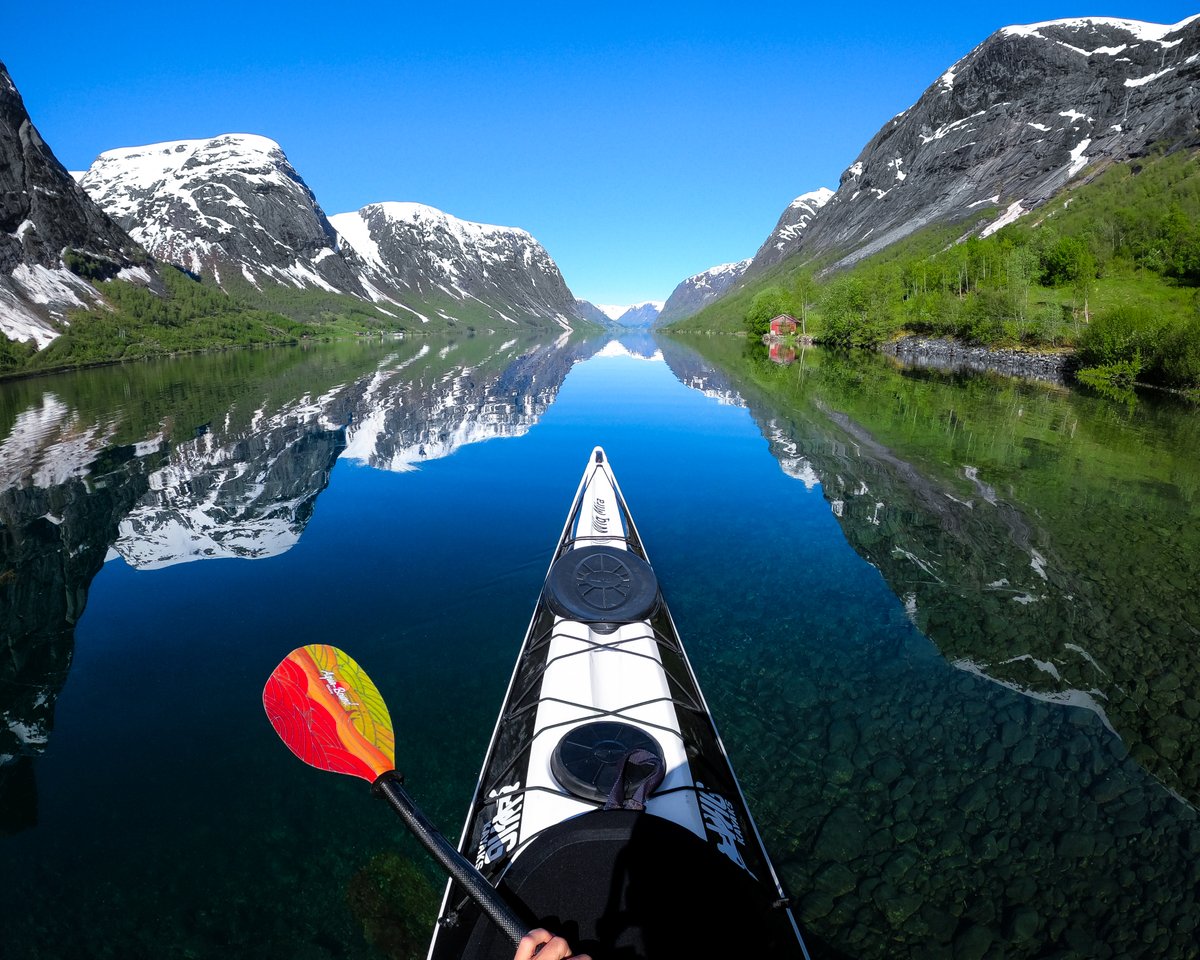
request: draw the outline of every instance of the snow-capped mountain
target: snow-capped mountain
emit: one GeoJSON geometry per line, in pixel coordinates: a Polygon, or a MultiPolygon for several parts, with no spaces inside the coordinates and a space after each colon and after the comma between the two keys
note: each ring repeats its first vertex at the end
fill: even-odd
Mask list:
{"type": "Polygon", "coordinates": [[[987,234],[1046,201],[1075,178],[1086,177],[1111,162],[1136,158],[1155,144],[1194,146],[1200,143],[1200,18],[1199,14],[1172,26],[1106,18],[1081,18],[1002,28],[944,72],[912,106],[885,124],[843,174],[837,191],[807,226],[797,242],[778,248],[774,233],[755,258],[751,271],[775,262],[775,249],[786,255],[797,250],[806,258],[837,254],[841,265],[857,261],[931,223],[961,221],[989,208],[997,213],[981,230],[987,234]]]}
{"type": "Polygon", "coordinates": [[[274,140],[249,134],[228,134],[212,138],[169,142],[111,150],[99,155],[80,182],[97,203],[156,258],[209,278],[225,289],[281,284],[363,296],[364,292],[354,266],[339,252],[336,235],[313,194],[274,140]]]}
{"type": "Polygon", "coordinates": [[[656,321],[664,305],[664,301],[646,301],[640,303],[625,305],[608,305],[598,304],[594,306],[616,325],[629,327],[650,326],[656,321]]]}
{"type": "MultiPolygon", "coordinates": [[[[424,204],[405,202],[372,203],[355,212],[338,214],[330,218],[343,247],[353,249],[368,267],[367,288],[372,297],[407,304],[414,301],[430,304],[429,312],[447,319],[454,317],[456,308],[466,306],[474,313],[482,307],[491,321],[514,324],[532,317],[548,320],[569,330],[576,315],[575,300],[555,263],[546,251],[526,230],[465,221],[424,204]]],[[[427,322],[428,314],[407,308],[427,322]]]]}
{"type": "Polygon", "coordinates": [[[783,212],[775,228],[756,254],[752,262],[755,269],[766,267],[783,260],[798,249],[808,227],[814,220],[819,212],[834,196],[834,190],[821,186],[817,190],[805,193],[794,199],[783,212]]]}
{"type": "Polygon", "coordinates": [[[143,251],[97,207],[54,156],[31,121],[22,100],[4,65],[0,62],[0,335],[45,346],[59,335],[68,311],[98,302],[101,298],[90,284],[70,268],[96,276],[119,276],[145,284],[158,283],[143,251]]]}
{"type": "Polygon", "coordinates": [[[743,276],[751,262],[750,258],[741,261],[719,265],[687,278],[679,283],[665,302],[656,321],[656,325],[668,323],[694,314],[729,290],[743,276]]]}
{"type": "Polygon", "coordinates": [[[266,297],[277,284],[351,296],[373,305],[380,315],[440,325],[453,321],[569,327],[578,318],[574,299],[548,252],[523,229],[471,223],[418,203],[373,203],[356,212],[327,217],[314,195],[275,141],[252,134],[228,134],[212,138],[171,142],[109,151],[100,155],[80,180],[90,195],[156,257],[253,299],[255,289],[266,297]]]}
{"type": "Polygon", "coordinates": [[[605,326],[612,324],[611,318],[597,306],[589,301],[583,299],[577,298],[575,304],[576,314],[585,320],[605,326]]]}

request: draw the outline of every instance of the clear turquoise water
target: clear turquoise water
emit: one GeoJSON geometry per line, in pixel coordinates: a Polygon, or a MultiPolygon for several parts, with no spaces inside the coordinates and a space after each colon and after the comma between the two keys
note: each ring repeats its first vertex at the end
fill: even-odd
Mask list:
{"type": "MultiPolygon", "coordinates": [[[[372,910],[408,910],[362,894],[383,884],[381,854],[411,855],[431,894],[441,883],[362,783],[305,769],[279,744],[261,712],[261,684],[292,647],[323,641],[343,646],[368,670],[389,703],[409,789],[450,835],[456,835],[529,614],[585,459],[595,443],[607,449],[764,835],[807,923],[852,957],[1195,957],[1200,836],[1191,795],[1093,711],[1048,701],[965,669],[936,618],[947,610],[890,568],[889,525],[853,524],[831,508],[836,470],[820,454],[846,445],[807,417],[843,396],[794,397],[734,363],[722,366],[675,345],[653,359],[590,344],[554,348],[476,340],[453,345],[408,343],[200,358],[0,386],[0,461],[11,481],[0,502],[6,561],[0,703],[10,734],[0,747],[0,858],[5,957],[385,956],[372,910]],[[204,528],[204,544],[180,547],[182,532],[204,528]],[[162,565],[185,549],[210,554],[162,565]],[[739,397],[726,404],[695,387],[739,397]]],[[[1154,523],[1193,516],[1192,462],[1159,491],[1154,523]]],[[[1177,658],[1183,701],[1196,698],[1194,649],[1180,644],[1155,654],[1177,658]]],[[[1055,415],[1062,397],[1031,387],[1025,404],[1055,415]]],[[[909,504],[890,523],[910,530],[930,521],[909,504]]],[[[1042,530],[1011,484],[998,497],[1042,530]]],[[[1197,725],[1183,714],[1182,749],[1194,749],[1197,725]]],[[[994,526],[967,533],[986,556],[994,526]]],[[[963,399],[975,388],[948,381],[937,388],[963,399]]],[[[1103,423],[1105,406],[1073,411],[1103,423]]],[[[979,606],[957,583],[958,603],[979,606]]]]}

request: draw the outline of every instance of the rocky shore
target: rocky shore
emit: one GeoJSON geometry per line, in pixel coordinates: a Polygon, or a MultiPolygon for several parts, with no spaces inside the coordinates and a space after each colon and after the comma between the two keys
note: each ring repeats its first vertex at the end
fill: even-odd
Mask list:
{"type": "Polygon", "coordinates": [[[1007,375],[1056,383],[1067,383],[1073,354],[1061,352],[1042,352],[1011,349],[996,349],[963,343],[954,339],[907,336],[883,345],[880,349],[907,365],[931,368],[953,372],[965,370],[981,372],[991,371],[1007,375]]]}

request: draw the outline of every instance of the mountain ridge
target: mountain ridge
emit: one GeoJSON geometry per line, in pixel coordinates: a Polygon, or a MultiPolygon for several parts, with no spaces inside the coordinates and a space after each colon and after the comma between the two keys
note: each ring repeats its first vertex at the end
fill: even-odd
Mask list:
{"type": "Polygon", "coordinates": [[[740,261],[716,265],[680,281],[665,302],[656,320],[655,326],[663,325],[690,316],[717,299],[740,280],[751,263],[753,258],[747,258],[740,261]]]}
{"type": "Polygon", "coordinates": [[[357,211],[329,216],[276,141],[256,134],[234,133],[104,151],[79,180],[102,208],[157,256],[245,301],[292,313],[309,301],[308,314],[350,312],[376,325],[442,328],[456,323],[519,325],[569,329],[582,318],[554,260],[526,229],[468,222],[421,203],[391,201],[369,204],[357,211]]]}
{"type": "MultiPolygon", "coordinates": [[[[1134,158],[1163,138],[1175,143],[1200,142],[1200,105],[1191,93],[1200,81],[1200,16],[1168,25],[1100,18],[1078,18],[1000,28],[952,65],[913,104],[884,124],[842,175],[837,190],[810,223],[795,251],[807,261],[825,257],[836,267],[854,264],[929,224],[965,220],[989,205],[1001,211],[988,225],[995,229],[1044,203],[1076,177],[1104,163],[1134,158]]],[[[753,270],[770,264],[757,255],[753,270]]]]}

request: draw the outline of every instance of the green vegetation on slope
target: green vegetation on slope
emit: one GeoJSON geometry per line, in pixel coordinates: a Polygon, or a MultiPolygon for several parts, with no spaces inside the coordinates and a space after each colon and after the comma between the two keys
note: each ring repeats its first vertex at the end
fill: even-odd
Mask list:
{"type": "Polygon", "coordinates": [[[669,329],[763,333],[770,317],[784,311],[803,318],[808,331],[819,343],[870,347],[905,332],[954,337],[990,346],[1077,347],[1085,381],[1117,384],[1139,382],[1194,389],[1200,385],[1200,153],[1183,151],[1111,167],[1090,182],[1068,190],[1032,215],[988,237],[955,242],[972,224],[929,227],[855,266],[826,276],[819,272],[822,264],[795,258],[760,274],[726,298],[669,329]]]}
{"type": "MultiPolygon", "coordinates": [[[[71,312],[68,329],[40,352],[33,342],[10,341],[0,335],[0,377],[153,357],[207,349],[296,342],[308,338],[332,338],[400,332],[425,335],[500,331],[561,330],[549,319],[514,313],[512,318],[481,302],[454,300],[448,296],[430,296],[419,303],[420,312],[388,303],[384,310],[345,294],[277,284],[260,289],[240,277],[230,278],[221,289],[209,278],[199,279],[168,264],[158,264],[167,294],[165,298],[142,286],[115,279],[103,279],[80,257],[70,259],[82,276],[90,277],[109,305],[71,312]]],[[[593,329],[596,325],[582,321],[579,329],[593,329]]]]}
{"type": "Polygon", "coordinates": [[[30,344],[4,342],[0,347],[0,373],[21,373],[82,366],[104,362],[128,360],[201,349],[297,341],[312,329],[277,314],[246,308],[220,291],[204,285],[173,267],[163,266],[159,269],[168,296],[161,297],[145,287],[113,279],[96,284],[110,305],[71,312],[69,329],[44,349],[35,352],[30,344]]]}

